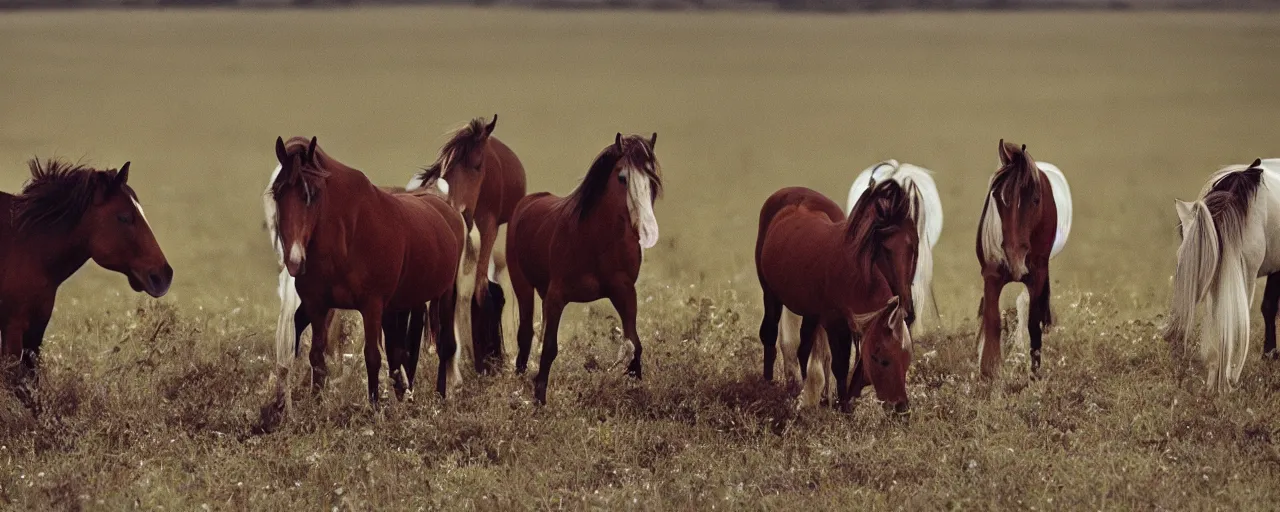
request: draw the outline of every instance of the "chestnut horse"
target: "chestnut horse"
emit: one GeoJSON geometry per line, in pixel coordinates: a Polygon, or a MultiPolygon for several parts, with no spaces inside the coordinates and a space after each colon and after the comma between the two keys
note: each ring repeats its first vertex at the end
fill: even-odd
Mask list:
{"type": "Polygon", "coordinates": [[[802,316],[801,341],[798,351],[799,366],[804,373],[820,326],[830,341],[839,406],[847,411],[852,405],[849,395],[860,396],[862,387],[874,385],[878,398],[894,406],[898,412],[906,412],[909,406],[905,385],[910,358],[909,336],[900,338],[897,343],[859,344],[857,361],[874,362],[856,373],[852,383],[849,376],[854,333],[859,332],[856,316],[880,310],[894,296],[900,297],[903,321],[911,323],[914,317],[911,287],[916,265],[918,237],[908,195],[902,186],[892,180],[875,184],[858,201],[847,220],[838,205],[816,191],[801,187],[784,188],[771,195],[762,206],[755,256],[764,300],[764,315],[759,333],[764,349],[764,378],[772,382],[779,322],[784,307],[802,316]]]}
{"type": "Polygon", "coordinates": [[[562,311],[567,303],[583,303],[608,298],[620,316],[627,345],[621,346],[617,365],[631,353],[627,374],[642,379],[642,345],[636,329],[637,300],[635,286],[642,260],[642,250],[654,247],[658,238],[658,227],[652,208],[662,189],[661,171],[654,153],[656,133],[649,139],[633,135],[624,137],[618,133],[613,144],[604,148],[594,160],[581,184],[568,196],[561,198],[545,192],[530,195],[519,202],[507,232],[508,267],[519,310],[517,373],[523,374],[526,370],[533,336],[533,294],[536,289],[543,302],[543,340],[539,370],[534,379],[536,401],[545,405],[549,372],[558,352],[558,329],[562,311]]]}
{"type": "Polygon", "coordinates": [[[486,124],[484,119],[476,118],[456,132],[441,148],[436,162],[426,168],[416,179],[418,184],[429,185],[438,180],[446,183],[440,189],[447,191],[450,204],[463,213],[469,234],[474,225],[480,236],[478,256],[467,236],[467,263],[475,272],[473,288],[459,288],[463,297],[470,291],[473,298],[469,309],[459,309],[458,314],[471,312],[473,358],[477,372],[488,373],[502,367],[501,314],[503,298],[500,286],[489,286],[492,255],[500,226],[510,221],[517,203],[526,194],[526,178],[522,163],[513,151],[493,134],[497,119],[497,114],[486,124]],[[491,293],[499,295],[490,300],[491,293]]]}
{"type": "Polygon", "coordinates": [[[1211,391],[1227,392],[1237,383],[1247,356],[1250,333],[1249,309],[1257,277],[1268,276],[1261,305],[1265,334],[1262,355],[1264,359],[1279,359],[1280,355],[1276,348],[1276,317],[1280,307],[1280,251],[1270,244],[1269,235],[1280,231],[1280,163],[1280,159],[1256,159],[1252,164],[1227,166],[1212,174],[1194,202],[1176,201],[1181,241],[1177,254],[1170,318],[1163,335],[1179,347],[1194,327],[1196,310],[1201,302],[1208,303],[1200,340],[1200,351],[1208,370],[1207,388],[1211,391]]]}
{"type": "MultiPolygon", "coordinates": [[[[296,291],[295,278],[289,274],[285,264],[285,252],[280,240],[276,224],[277,206],[273,192],[273,187],[283,166],[278,163],[270,176],[263,193],[263,200],[265,223],[269,239],[276,255],[279,268],[278,275],[277,291],[281,304],[276,330],[276,355],[277,369],[271,376],[281,384],[287,381],[290,368],[300,352],[302,335],[313,322],[301,307],[301,300],[296,291]]],[[[379,186],[382,190],[394,194],[418,189],[422,186],[415,176],[407,188],[394,186],[379,186]]],[[[332,329],[334,317],[331,313],[330,318],[320,319],[317,325],[321,328],[332,329]]],[[[326,347],[327,355],[331,358],[335,357],[340,343],[328,343],[326,347]]],[[[456,384],[461,377],[455,364],[453,377],[456,384]]],[[[330,331],[328,336],[333,337],[337,333],[330,331]]],[[[446,186],[445,182],[439,182],[440,187],[446,186]]],[[[440,191],[447,193],[447,188],[440,191]]]]}
{"type": "Polygon", "coordinates": [[[1043,162],[1038,163],[1020,146],[1002,141],[999,145],[1000,166],[991,178],[977,233],[976,252],[984,280],[984,294],[979,306],[982,328],[979,339],[981,374],[984,378],[994,378],[998,373],[1001,360],[1001,320],[999,302],[1002,287],[1011,282],[1022,282],[1027,288],[1018,298],[1019,324],[1017,328],[1019,335],[1025,327],[1030,333],[1031,373],[1037,374],[1041,362],[1042,328],[1053,324],[1050,296],[1049,261],[1065,246],[1071,223],[1071,196],[1065,178],[1057,167],[1043,162]]]}
{"type": "Polygon", "coordinates": [[[17,371],[11,374],[16,389],[25,403],[31,397],[21,388],[28,377],[35,377],[44,333],[52,314],[58,287],[91,259],[104,268],[126,275],[132,289],[159,298],[166,294],[172,282],[173,271],[152,233],[135,192],[127,183],[130,163],[126,162],[120,169],[99,170],[52,160],[42,163],[33,158],[28,164],[32,178],[18,196],[0,192],[0,211],[10,212],[0,223],[0,352],[7,370],[10,364],[19,363],[17,371]]]}
{"type": "MultiPolygon", "coordinates": [[[[397,398],[404,398],[415,382],[421,335],[409,332],[412,318],[421,318],[429,301],[443,328],[437,343],[439,359],[436,390],[443,398],[456,350],[452,329],[456,274],[460,262],[465,228],[462,218],[444,199],[428,194],[391,194],[373,185],[363,173],[335,161],[316,146],[316,139],[293,138],[287,144],[279,137],[276,142],[276,156],[282,168],[271,190],[278,209],[275,223],[289,274],[296,279],[296,290],[308,319],[327,319],[332,309],[359,309],[364,324],[368,398],[372,404],[378,403],[381,360],[379,337],[385,329],[387,359],[397,398]]],[[[328,371],[324,355],[328,329],[314,329],[310,354],[314,391],[323,388],[328,371]]]]}

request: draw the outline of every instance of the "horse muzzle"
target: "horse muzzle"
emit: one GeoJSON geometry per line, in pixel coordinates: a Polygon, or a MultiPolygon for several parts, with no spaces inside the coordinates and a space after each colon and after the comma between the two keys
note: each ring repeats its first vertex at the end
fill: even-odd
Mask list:
{"type": "Polygon", "coordinates": [[[162,267],[148,271],[133,271],[128,276],[129,282],[132,289],[137,292],[145,292],[149,295],[155,298],[160,298],[167,294],[172,282],[173,274],[173,270],[171,266],[166,263],[162,267]]]}

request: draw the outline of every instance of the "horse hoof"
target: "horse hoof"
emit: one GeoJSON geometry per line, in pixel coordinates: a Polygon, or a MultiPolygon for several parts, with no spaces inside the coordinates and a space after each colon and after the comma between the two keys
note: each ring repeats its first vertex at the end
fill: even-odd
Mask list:
{"type": "Polygon", "coordinates": [[[642,380],[642,373],[643,375],[642,366],[638,360],[633,362],[628,366],[627,373],[628,375],[638,380],[642,380]]]}
{"type": "Polygon", "coordinates": [[[544,383],[535,383],[535,402],[539,405],[546,405],[546,391],[547,385],[544,383]]]}

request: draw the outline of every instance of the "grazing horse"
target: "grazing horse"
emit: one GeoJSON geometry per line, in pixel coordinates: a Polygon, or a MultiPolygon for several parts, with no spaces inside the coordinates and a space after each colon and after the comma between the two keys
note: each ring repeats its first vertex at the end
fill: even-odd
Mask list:
{"type": "Polygon", "coordinates": [[[533,294],[535,289],[543,302],[543,340],[539,370],[534,379],[536,401],[544,405],[551,366],[558,353],[558,326],[566,303],[582,303],[608,298],[621,318],[626,344],[621,345],[617,365],[631,353],[627,374],[642,379],[642,345],[636,329],[637,302],[635,289],[644,250],[654,246],[658,238],[658,225],[652,208],[662,189],[661,172],[654,151],[656,132],[649,140],[633,135],[624,137],[618,133],[613,144],[604,148],[594,160],[581,184],[568,196],[561,198],[545,192],[529,195],[520,201],[507,232],[508,267],[519,310],[517,373],[523,374],[526,370],[533,336],[533,294]]]}
{"type": "MultiPolygon", "coordinates": [[[[917,248],[918,259],[912,285],[912,297],[922,299],[918,303],[924,305],[916,310],[932,320],[935,326],[942,325],[932,285],[933,263],[932,251],[940,237],[943,224],[942,203],[930,170],[910,164],[902,164],[891,158],[868,167],[859,174],[851,186],[845,208],[845,215],[851,214],[858,200],[874,183],[889,180],[897,181],[909,193],[911,217],[915,219],[920,242],[917,248]]],[[[803,379],[797,356],[801,318],[789,310],[784,309],[779,334],[783,352],[782,363],[784,375],[793,382],[804,382],[804,393],[799,405],[803,407],[815,404],[819,394],[830,396],[834,386],[834,377],[831,373],[830,355],[825,334],[820,332],[813,350],[818,351],[811,355],[807,377],[803,379]],[[818,374],[811,373],[816,369],[818,374]]],[[[911,326],[917,332],[926,325],[922,323],[911,326]]]]}
{"type": "MultiPolygon", "coordinates": [[[[415,323],[420,330],[428,301],[443,329],[437,341],[439,360],[437,391],[444,398],[456,347],[451,328],[456,297],[455,280],[461,257],[465,226],[461,216],[443,199],[430,194],[391,194],[373,185],[363,173],[334,160],[317,147],[316,139],[291,138],[287,144],[279,137],[276,142],[276,156],[282,168],[271,188],[277,208],[275,223],[281,246],[285,248],[285,263],[308,319],[327,319],[332,309],[355,309],[361,312],[365,335],[365,353],[369,402],[377,404],[381,362],[380,337],[385,329],[387,359],[397,399],[413,389],[422,332],[410,333],[415,323]]],[[[314,329],[310,356],[314,391],[323,388],[328,371],[323,352],[327,343],[327,328],[314,329]]]]}
{"type": "MultiPolygon", "coordinates": [[[[440,188],[447,191],[449,202],[463,214],[469,234],[474,225],[480,236],[478,256],[467,237],[467,264],[475,270],[474,287],[470,289],[473,298],[470,309],[459,309],[458,313],[471,312],[473,358],[477,372],[488,373],[501,369],[503,356],[500,325],[502,294],[500,286],[490,286],[492,254],[500,226],[509,222],[519,201],[526,193],[526,179],[523,165],[513,151],[493,134],[497,119],[497,114],[486,124],[483,118],[476,118],[456,132],[441,148],[436,162],[426,168],[416,179],[417,185],[430,184],[438,180],[448,184],[440,188]]],[[[408,188],[412,189],[416,183],[412,182],[408,188]]],[[[468,290],[460,289],[465,294],[468,290]]]]}
{"type": "Polygon", "coordinates": [[[916,266],[918,237],[907,191],[893,180],[876,183],[857,201],[848,219],[835,203],[815,191],[801,187],[784,188],[771,195],[762,206],[755,254],[757,271],[764,297],[764,315],[759,333],[764,349],[764,379],[773,381],[778,326],[784,307],[802,317],[798,364],[804,374],[819,327],[829,339],[839,405],[847,411],[866,384],[873,385],[879,398],[905,413],[910,405],[905,390],[906,373],[910,363],[909,336],[900,338],[898,343],[859,344],[858,362],[871,361],[871,365],[854,369],[855,375],[866,375],[866,380],[848,380],[855,333],[860,333],[857,316],[879,310],[894,296],[900,297],[903,320],[910,325],[914,318],[911,285],[916,266]]]}
{"type": "Polygon", "coordinates": [[[1070,231],[1072,206],[1070,191],[1064,175],[1056,166],[1043,162],[1037,162],[1020,146],[1002,141],[998,147],[1000,166],[991,178],[976,237],[976,252],[984,281],[984,294],[978,310],[982,320],[979,344],[981,375],[989,379],[998,375],[1001,358],[1001,319],[999,305],[1001,290],[1010,282],[1022,282],[1026,288],[1018,298],[1018,337],[1025,328],[1030,334],[1031,371],[1036,376],[1041,364],[1042,329],[1053,324],[1053,315],[1050,303],[1049,261],[1064,248],[1070,231]]]}
{"type": "Polygon", "coordinates": [[[1280,159],[1256,160],[1248,166],[1236,165],[1224,167],[1212,175],[1194,202],[1176,201],[1181,241],[1178,249],[1169,324],[1165,328],[1165,339],[1180,345],[1194,327],[1196,309],[1202,301],[1208,303],[1200,343],[1200,352],[1208,367],[1207,387],[1212,391],[1229,391],[1238,381],[1247,355],[1250,330],[1248,314],[1257,277],[1268,276],[1261,307],[1265,330],[1263,357],[1274,360],[1280,357],[1276,347],[1275,323],[1280,301],[1280,250],[1272,245],[1267,235],[1280,231],[1280,159]]]}
{"type": "Polygon", "coordinates": [[[0,223],[0,356],[6,366],[19,363],[13,382],[24,402],[30,398],[22,388],[24,380],[35,377],[44,333],[53,311],[57,288],[91,259],[104,268],[126,275],[131,288],[157,298],[164,296],[170,288],[173,272],[153,234],[134,190],[127,184],[130,162],[118,169],[99,170],[52,160],[42,163],[34,158],[28,164],[32,178],[17,196],[0,192],[0,211],[10,212],[0,223]]]}

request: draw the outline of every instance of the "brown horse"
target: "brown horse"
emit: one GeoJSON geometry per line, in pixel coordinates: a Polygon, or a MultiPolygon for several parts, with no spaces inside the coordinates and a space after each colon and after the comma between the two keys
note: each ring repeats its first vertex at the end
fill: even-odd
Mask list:
{"type": "MultiPolygon", "coordinates": [[[[507,233],[508,268],[519,309],[517,372],[523,374],[526,370],[533,334],[533,291],[537,291],[543,302],[543,344],[538,374],[534,377],[536,401],[545,405],[549,372],[558,352],[558,325],[566,303],[582,303],[608,298],[620,316],[632,357],[627,367],[627,373],[638,379],[642,377],[642,345],[636,330],[637,303],[635,286],[642,260],[642,251],[656,244],[659,229],[651,207],[662,191],[661,172],[653,149],[656,142],[656,133],[648,140],[636,135],[624,137],[619,133],[612,144],[602,150],[591,165],[582,183],[568,196],[561,198],[545,192],[529,195],[518,204],[507,233]]],[[[626,358],[628,346],[621,347],[618,362],[626,358]]]]}
{"type": "MultiPolygon", "coordinates": [[[[523,165],[513,151],[493,134],[497,119],[497,114],[486,124],[484,119],[476,118],[456,132],[441,148],[437,160],[419,175],[420,184],[428,188],[437,180],[444,181],[450,203],[463,214],[469,232],[474,225],[480,234],[479,254],[475,254],[469,236],[467,240],[467,259],[470,267],[475,269],[472,306],[472,326],[473,356],[477,371],[485,372],[500,369],[502,363],[500,331],[501,306],[488,300],[492,293],[502,293],[499,287],[490,287],[488,270],[499,228],[510,221],[517,203],[526,194],[526,179],[523,165]]],[[[493,301],[503,302],[505,298],[498,296],[493,301]]]]}
{"type": "Polygon", "coordinates": [[[907,193],[897,182],[889,180],[871,186],[856,203],[847,220],[837,204],[814,190],[801,187],[784,188],[770,196],[762,206],[756,250],[756,266],[764,297],[764,315],[759,334],[764,348],[764,378],[772,382],[779,322],[784,306],[802,317],[801,340],[798,355],[800,368],[807,374],[808,361],[819,326],[825,331],[830,344],[839,405],[847,411],[866,384],[873,385],[879,398],[904,413],[910,407],[905,387],[907,369],[910,363],[909,336],[892,343],[859,344],[858,366],[854,375],[865,375],[865,380],[848,381],[854,334],[859,332],[857,316],[880,310],[894,296],[900,297],[904,320],[909,324],[915,318],[911,290],[916,265],[918,236],[907,193]]]}
{"type": "MultiPolygon", "coordinates": [[[[382,356],[378,336],[385,333],[387,357],[397,398],[403,398],[414,386],[421,334],[412,337],[410,322],[421,328],[421,318],[429,301],[443,326],[437,345],[440,358],[436,389],[443,398],[446,394],[447,376],[456,351],[452,325],[456,296],[455,279],[461,256],[465,228],[461,215],[441,198],[428,194],[391,194],[374,186],[362,172],[341,164],[316,147],[316,139],[292,138],[287,142],[276,140],[276,156],[282,168],[271,190],[277,206],[276,225],[288,273],[296,279],[295,286],[307,318],[328,320],[331,309],[359,309],[364,325],[369,400],[376,405],[379,397],[378,384],[382,356]]],[[[314,330],[310,355],[314,390],[323,388],[328,371],[324,355],[328,330],[319,327],[314,330]]]]}
{"type": "Polygon", "coordinates": [[[999,301],[1002,288],[1011,281],[1026,284],[1026,292],[1019,299],[1019,318],[1029,305],[1029,321],[1031,368],[1033,375],[1038,372],[1041,360],[1042,328],[1052,323],[1050,304],[1049,261],[1064,245],[1070,226],[1070,195],[1061,172],[1054,166],[1037,163],[1022,147],[1001,140],[998,147],[1000,166],[991,178],[976,237],[976,253],[984,281],[984,294],[978,310],[983,323],[979,344],[981,376],[992,379],[998,374],[1001,357],[1001,320],[999,301]]]}
{"type": "Polygon", "coordinates": [[[158,298],[166,294],[172,281],[173,271],[152,233],[135,192],[127,183],[130,165],[127,161],[120,169],[99,170],[57,161],[40,162],[34,159],[28,163],[32,179],[18,196],[0,192],[0,211],[10,212],[0,223],[0,350],[6,366],[21,361],[14,375],[16,384],[35,374],[44,333],[53,311],[57,287],[91,259],[104,268],[126,275],[132,288],[158,298]]]}

